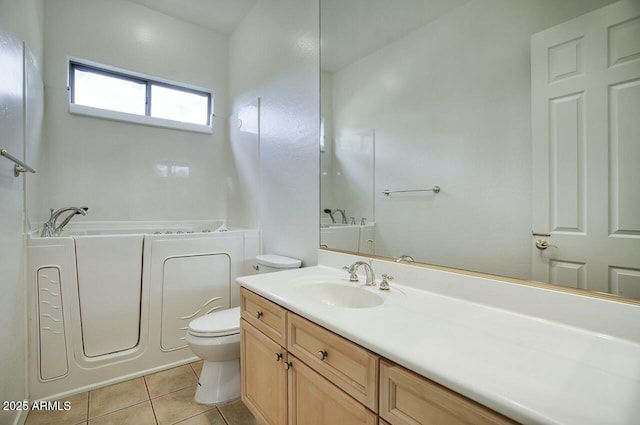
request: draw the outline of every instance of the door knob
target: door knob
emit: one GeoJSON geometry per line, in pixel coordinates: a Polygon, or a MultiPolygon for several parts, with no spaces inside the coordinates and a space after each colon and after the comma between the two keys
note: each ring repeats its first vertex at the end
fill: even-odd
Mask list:
{"type": "Polygon", "coordinates": [[[546,240],[540,239],[536,241],[536,248],[540,250],[545,250],[548,248],[558,248],[556,247],[558,246],[549,244],[546,240]]]}

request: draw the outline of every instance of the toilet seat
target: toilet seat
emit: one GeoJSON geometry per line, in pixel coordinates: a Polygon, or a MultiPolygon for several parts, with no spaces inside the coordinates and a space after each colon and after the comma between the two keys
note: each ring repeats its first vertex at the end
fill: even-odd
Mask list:
{"type": "Polygon", "coordinates": [[[237,307],[229,309],[223,310],[207,314],[191,321],[188,328],[188,333],[194,336],[203,337],[219,337],[239,334],[240,322],[240,308],[237,307]]]}

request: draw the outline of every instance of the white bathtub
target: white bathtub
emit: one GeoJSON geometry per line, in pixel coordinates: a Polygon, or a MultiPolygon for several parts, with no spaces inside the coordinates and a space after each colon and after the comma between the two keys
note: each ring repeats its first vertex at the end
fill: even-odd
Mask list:
{"type": "Polygon", "coordinates": [[[253,229],[226,229],[222,221],[190,222],[85,222],[69,225],[60,237],[42,238],[37,231],[28,236],[28,297],[30,357],[30,387],[32,400],[58,397],[120,381],[175,365],[196,360],[183,339],[189,321],[210,311],[238,305],[239,298],[235,277],[254,273],[252,266],[260,246],[260,231],[253,229]]]}
{"type": "Polygon", "coordinates": [[[329,224],[321,225],[320,234],[320,243],[322,247],[363,253],[364,254],[375,254],[375,223],[368,223],[365,225],[329,224]]]}

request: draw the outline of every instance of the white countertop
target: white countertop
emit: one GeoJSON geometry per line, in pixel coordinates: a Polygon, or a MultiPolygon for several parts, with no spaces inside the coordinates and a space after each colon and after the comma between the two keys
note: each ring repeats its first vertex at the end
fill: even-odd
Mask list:
{"type": "Polygon", "coordinates": [[[350,286],[363,284],[348,282],[348,276],[344,271],[322,266],[237,278],[241,285],[299,314],[372,351],[524,424],[627,425],[640,425],[640,343],[630,340],[445,295],[393,281],[389,293],[373,288],[365,288],[385,298],[380,306],[368,308],[345,308],[328,305],[305,296],[302,284],[315,280],[342,281],[350,286]]]}

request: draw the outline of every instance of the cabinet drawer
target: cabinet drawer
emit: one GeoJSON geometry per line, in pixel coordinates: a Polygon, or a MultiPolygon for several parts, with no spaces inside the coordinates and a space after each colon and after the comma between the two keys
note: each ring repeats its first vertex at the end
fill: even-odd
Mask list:
{"type": "Polygon", "coordinates": [[[416,424],[425,425],[513,425],[518,424],[509,419],[440,385],[390,362],[386,360],[380,360],[380,416],[392,425],[416,424]]]}
{"type": "Polygon", "coordinates": [[[378,357],[367,350],[293,313],[289,313],[288,320],[288,351],[347,393],[373,411],[378,412],[377,388],[378,374],[378,357]]]}
{"type": "Polygon", "coordinates": [[[258,329],[274,341],[284,347],[286,346],[286,310],[274,303],[244,288],[241,288],[241,317],[258,329]]]}

